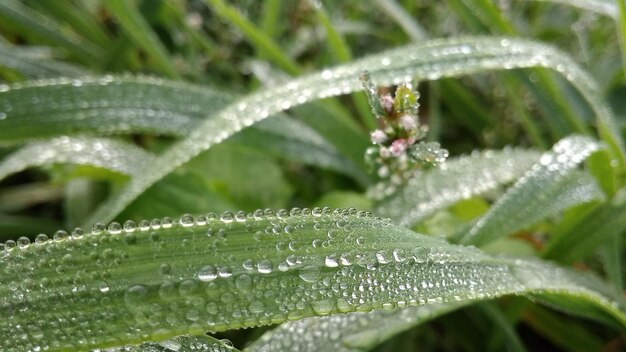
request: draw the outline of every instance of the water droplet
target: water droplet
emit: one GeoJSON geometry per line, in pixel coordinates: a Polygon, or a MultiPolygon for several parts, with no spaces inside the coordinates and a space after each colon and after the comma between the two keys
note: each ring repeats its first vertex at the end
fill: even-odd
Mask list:
{"type": "Polygon", "coordinates": [[[268,260],[263,260],[259,262],[257,266],[259,274],[260,273],[267,274],[272,272],[273,266],[272,268],[272,263],[268,260]]]}
{"type": "Polygon", "coordinates": [[[22,236],[17,240],[17,244],[19,248],[27,248],[30,244],[30,240],[28,237],[22,236]]]}
{"type": "Polygon", "coordinates": [[[173,224],[174,223],[172,219],[168,217],[166,217],[162,219],[161,223],[161,227],[165,229],[167,229],[172,228],[173,224]]]}
{"type": "Polygon", "coordinates": [[[252,279],[249,275],[245,274],[242,274],[237,277],[235,281],[235,285],[239,290],[244,291],[248,291],[251,289],[252,283],[252,279]]]}
{"type": "Polygon", "coordinates": [[[150,228],[150,222],[146,220],[141,220],[138,226],[141,231],[148,231],[150,228]]]}
{"type": "Polygon", "coordinates": [[[222,278],[227,278],[231,276],[232,276],[232,271],[230,267],[226,266],[221,266],[223,267],[219,267],[217,273],[218,271],[218,276],[222,278]]]}
{"type": "Polygon", "coordinates": [[[261,301],[254,301],[250,303],[249,307],[248,307],[251,313],[255,314],[259,314],[263,312],[265,308],[265,306],[263,302],[261,301]]]}
{"type": "Polygon", "coordinates": [[[72,238],[80,238],[84,235],[84,231],[80,228],[75,228],[72,232],[72,238]]]}
{"type": "Polygon", "coordinates": [[[223,212],[220,218],[221,221],[225,223],[230,223],[233,221],[234,217],[233,213],[229,211],[224,211],[226,212],[223,212]]]}
{"type": "Polygon", "coordinates": [[[200,281],[207,282],[211,281],[217,278],[217,271],[214,266],[210,265],[207,265],[198,271],[197,276],[200,281]]]}
{"type": "Polygon", "coordinates": [[[254,262],[250,259],[248,259],[244,261],[242,265],[245,270],[254,270],[254,262]]]}
{"type": "Polygon", "coordinates": [[[193,295],[198,287],[198,283],[194,280],[188,279],[182,281],[179,286],[179,293],[184,296],[189,296],[193,295]]]}
{"type": "Polygon", "coordinates": [[[128,221],[124,222],[123,228],[125,232],[130,233],[134,232],[136,230],[136,226],[135,222],[131,220],[126,220],[128,221]]]}
{"type": "Polygon", "coordinates": [[[45,234],[38,234],[35,238],[35,243],[44,243],[44,242],[48,241],[48,236],[45,234]]]}
{"type": "Polygon", "coordinates": [[[162,263],[159,267],[159,273],[162,275],[169,275],[171,272],[171,266],[167,263],[162,263]]]}
{"type": "Polygon", "coordinates": [[[144,300],[148,293],[148,291],[145,286],[141,285],[133,285],[126,290],[125,295],[125,300],[126,304],[132,308],[139,304],[144,303],[144,300]]]}
{"type": "Polygon", "coordinates": [[[332,268],[340,266],[335,256],[333,255],[329,255],[325,257],[325,264],[326,266],[332,268]]]}
{"type": "Polygon", "coordinates": [[[68,235],[66,231],[62,230],[57,230],[53,236],[53,239],[56,240],[64,240],[68,238],[68,235]]]}
{"type": "Polygon", "coordinates": [[[111,222],[107,228],[109,233],[114,235],[117,234],[121,233],[122,227],[119,223],[115,222],[111,222]]]}
{"type": "Polygon", "coordinates": [[[161,221],[158,219],[153,219],[152,221],[151,219],[150,225],[153,230],[157,230],[161,228],[161,221]]]}
{"type": "Polygon", "coordinates": [[[238,211],[235,215],[235,220],[238,222],[244,222],[246,221],[247,215],[244,211],[238,211]]]}
{"type": "Polygon", "coordinates": [[[194,222],[194,219],[192,215],[188,214],[184,214],[179,220],[180,225],[184,227],[189,227],[193,226],[194,222]]]}
{"type": "Polygon", "coordinates": [[[313,266],[306,266],[299,271],[299,277],[304,281],[310,283],[314,283],[318,281],[320,275],[320,271],[317,267],[313,266]]]}

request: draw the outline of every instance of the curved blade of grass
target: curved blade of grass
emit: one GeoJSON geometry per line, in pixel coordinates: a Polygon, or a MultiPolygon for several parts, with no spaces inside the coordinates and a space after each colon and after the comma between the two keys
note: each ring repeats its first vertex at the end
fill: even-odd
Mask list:
{"type": "Polygon", "coordinates": [[[616,157],[623,162],[623,146],[611,112],[598,95],[594,81],[567,56],[550,46],[530,41],[511,38],[474,37],[430,41],[373,55],[351,63],[294,80],[275,88],[255,93],[237,101],[218,113],[214,118],[204,121],[188,138],[171,148],[153,165],[142,173],[142,177],[131,180],[127,186],[104,204],[91,218],[92,222],[110,220],[119,213],[134,199],[157,181],[211,146],[224,140],[233,134],[277,112],[314,100],[348,93],[362,89],[358,78],[363,70],[369,70],[372,80],[379,85],[387,85],[410,81],[413,76],[419,79],[437,79],[443,76],[456,76],[491,70],[539,66],[553,68],[562,73],[577,87],[596,109],[600,132],[616,157]]]}
{"type": "Polygon", "coordinates": [[[574,205],[597,199],[602,199],[604,195],[592,177],[586,173],[573,172],[575,168],[591,154],[600,149],[600,145],[591,138],[579,136],[572,136],[561,140],[554,145],[551,151],[545,153],[535,165],[491,207],[489,211],[467,232],[462,240],[463,243],[478,245],[483,245],[499,237],[504,236],[574,205]]]}
{"type": "Polygon", "coordinates": [[[616,1],[608,0],[591,0],[587,1],[583,0],[534,0],[538,1],[554,3],[560,4],[567,5],[592,12],[598,13],[612,18],[618,21],[619,17],[618,3],[616,5],[616,1]]]}
{"type": "Polygon", "coordinates": [[[179,77],[178,72],[166,49],[155,33],[145,19],[132,2],[121,0],[110,0],[101,3],[111,14],[134,43],[146,51],[154,60],[156,65],[166,74],[170,77],[175,78],[179,77]]]}
{"type": "Polygon", "coordinates": [[[43,39],[50,43],[60,46],[72,53],[83,62],[97,61],[102,52],[99,48],[91,43],[83,41],[74,33],[69,33],[65,30],[57,23],[48,17],[17,1],[13,0],[5,0],[0,3],[0,15],[5,25],[10,25],[17,31],[22,31],[22,34],[43,39]]]}
{"type": "Polygon", "coordinates": [[[11,85],[0,85],[0,143],[14,143],[32,139],[88,132],[103,134],[126,132],[147,132],[179,136],[188,134],[197,126],[194,117],[204,117],[208,112],[220,109],[230,101],[230,97],[218,92],[184,83],[143,76],[105,76],[97,77],[64,78],[41,80],[11,85]]]}
{"type": "Polygon", "coordinates": [[[626,191],[622,190],[609,202],[601,204],[586,214],[581,219],[559,233],[549,242],[542,254],[543,258],[551,259],[566,263],[571,263],[577,260],[583,259],[595,251],[601,243],[610,240],[611,236],[620,234],[626,226],[626,191]]]}
{"type": "MultiPolygon", "coordinates": [[[[9,86],[0,86],[0,99],[0,112],[4,112],[4,118],[0,120],[0,143],[9,144],[36,139],[89,132],[102,134],[147,132],[182,137],[191,133],[198,125],[207,112],[219,110],[233,100],[232,96],[207,88],[150,77],[119,76],[83,77],[73,79],[59,79],[43,80],[9,86]]],[[[233,136],[232,140],[293,161],[306,163],[334,170],[352,176],[363,184],[368,184],[368,178],[362,170],[344,157],[316,132],[302,123],[279,114],[253,127],[233,136]]]]}
{"type": "Polygon", "coordinates": [[[0,315],[0,346],[4,351],[33,349],[74,350],[138,343],[146,339],[157,341],[174,336],[272,324],[311,316],[438,303],[471,301],[511,294],[531,294],[547,299],[554,296],[574,302],[583,314],[626,328],[624,299],[595,277],[537,261],[490,256],[470,247],[455,246],[437,239],[417,234],[386,219],[375,218],[354,210],[316,209],[312,211],[296,209],[289,212],[224,213],[221,218],[184,216],[174,223],[170,218],[155,222],[111,224],[106,231],[97,225],[93,234],[57,232],[53,239],[30,244],[23,238],[18,243],[6,242],[0,256],[0,315]]]}
{"type": "Polygon", "coordinates": [[[86,75],[86,71],[76,66],[62,62],[52,60],[52,56],[50,51],[42,52],[41,48],[37,47],[30,47],[16,46],[0,43],[0,66],[16,70],[24,76],[28,78],[40,78],[66,76],[86,75]]]}
{"type": "Polygon", "coordinates": [[[148,164],[154,162],[155,156],[131,144],[108,139],[88,137],[60,137],[51,140],[31,143],[3,159],[0,163],[0,181],[8,176],[30,168],[62,163],[92,166],[109,170],[125,175],[135,175],[148,164]]]}
{"type": "Polygon", "coordinates": [[[321,167],[351,176],[361,184],[367,186],[370,182],[370,176],[353,162],[339,153],[336,148],[323,138],[314,130],[298,120],[288,118],[284,116],[278,115],[263,121],[232,136],[229,140],[287,160],[321,167]]]}
{"type": "Polygon", "coordinates": [[[459,201],[493,190],[522,176],[540,157],[540,152],[528,150],[507,148],[501,151],[488,151],[450,159],[437,168],[418,173],[404,186],[390,195],[384,198],[384,191],[376,193],[382,193],[374,212],[382,216],[389,217],[402,224],[411,226],[438,210],[449,206],[459,201]]]}
{"type": "Polygon", "coordinates": [[[325,351],[357,352],[371,349],[391,337],[401,332],[474,302],[456,302],[443,304],[429,304],[418,307],[409,307],[392,311],[380,310],[364,313],[358,312],[341,315],[340,314],[323,317],[313,317],[285,323],[266,333],[243,351],[248,352],[269,352],[293,350],[302,352],[325,351]],[[386,323],[381,325],[381,320],[386,323]]]}
{"type": "Polygon", "coordinates": [[[235,352],[240,351],[231,345],[229,341],[219,340],[209,336],[181,336],[159,342],[151,342],[145,343],[135,346],[129,346],[106,349],[105,352],[235,352]]]}

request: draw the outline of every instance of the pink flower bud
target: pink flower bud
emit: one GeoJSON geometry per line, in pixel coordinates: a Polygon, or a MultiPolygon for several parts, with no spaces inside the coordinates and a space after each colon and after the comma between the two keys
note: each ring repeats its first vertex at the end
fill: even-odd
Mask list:
{"type": "Polygon", "coordinates": [[[415,130],[417,127],[417,122],[415,117],[407,114],[400,117],[400,124],[404,130],[408,131],[415,130]]]}
{"type": "Polygon", "coordinates": [[[388,138],[387,136],[382,130],[376,129],[370,135],[371,139],[374,144],[380,144],[384,143],[387,139],[388,138]]]}
{"type": "Polygon", "coordinates": [[[381,104],[384,109],[389,113],[390,112],[392,112],[394,105],[394,99],[388,94],[387,94],[381,97],[381,104]]]}
{"type": "Polygon", "coordinates": [[[399,139],[394,141],[391,145],[389,149],[392,155],[398,157],[404,153],[408,147],[407,142],[405,139],[399,139]]]}

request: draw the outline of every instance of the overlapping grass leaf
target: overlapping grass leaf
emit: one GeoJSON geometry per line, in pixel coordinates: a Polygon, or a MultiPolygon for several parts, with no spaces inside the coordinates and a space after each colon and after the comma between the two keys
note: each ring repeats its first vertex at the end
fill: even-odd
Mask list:
{"type": "Polygon", "coordinates": [[[37,167],[62,164],[87,165],[104,169],[128,176],[134,175],[156,159],[154,155],[140,148],[128,143],[110,139],[86,137],[60,137],[49,140],[31,143],[4,158],[0,163],[0,181],[8,176],[32,167],[37,167]]]}
{"type": "Polygon", "coordinates": [[[382,184],[373,189],[373,194],[379,202],[375,209],[375,213],[390,218],[402,224],[413,225],[422,219],[440,209],[444,208],[464,199],[487,192],[514,181],[530,168],[540,158],[540,153],[532,150],[514,149],[507,148],[501,151],[491,151],[477,152],[470,155],[454,158],[447,161],[439,167],[418,173],[403,186],[398,189],[382,184]]]}
{"type": "Polygon", "coordinates": [[[568,303],[575,302],[579,312],[621,327],[626,327],[623,299],[596,277],[536,261],[489,256],[473,248],[450,245],[443,241],[417,234],[386,219],[375,218],[354,210],[317,209],[225,214],[218,219],[213,215],[198,217],[184,216],[175,221],[111,223],[106,230],[97,225],[91,234],[58,232],[51,241],[41,237],[32,245],[25,238],[5,243],[1,256],[0,295],[1,299],[0,346],[5,351],[36,349],[75,350],[139,343],[148,338],[157,341],[174,336],[272,324],[311,316],[438,303],[473,301],[511,294],[531,294],[539,298],[566,297],[568,303]]]}
{"type": "Polygon", "coordinates": [[[372,78],[376,84],[385,85],[409,81],[415,77],[420,80],[427,79],[437,79],[443,76],[455,76],[499,69],[509,69],[539,66],[553,68],[565,75],[584,95],[597,113],[600,132],[616,158],[623,162],[623,144],[614,125],[612,113],[599,97],[593,79],[573,62],[569,57],[550,46],[530,41],[512,38],[470,37],[430,41],[373,55],[351,63],[294,80],[282,86],[252,94],[228,106],[211,119],[206,120],[185,139],[168,150],[159,160],[143,173],[143,177],[132,179],[125,188],[105,202],[92,218],[93,222],[110,220],[124,209],[129,203],[157,181],[211,146],[226,139],[235,133],[273,114],[313,100],[349,93],[361,89],[358,77],[363,70],[369,70],[372,78]]]}
{"type": "Polygon", "coordinates": [[[504,236],[572,206],[582,203],[604,198],[603,194],[594,179],[586,173],[574,172],[576,167],[592,153],[600,148],[599,144],[591,138],[579,136],[572,136],[561,140],[555,144],[551,151],[545,153],[535,165],[493,205],[490,209],[463,237],[462,242],[477,245],[483,245],[499,237],[504,236]]]}

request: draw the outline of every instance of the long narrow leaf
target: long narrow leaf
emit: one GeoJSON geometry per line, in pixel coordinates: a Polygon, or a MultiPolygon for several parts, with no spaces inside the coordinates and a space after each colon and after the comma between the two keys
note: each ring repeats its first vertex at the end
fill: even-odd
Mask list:
{"type": "Polygon", "coordinates": [[[552,150],[544,154],[538,162],[502,197],[488,211],[463,238],[462,242],[477,245],[483,245],[499,237],[504,236],[574,205],[603,198],[603,194],[591,176],[585,173],[577,173],[572,171],[592,153],[601,147],[598,143],[588,137],[575,136],[564,139],[555,144],[552,150]]]}
{"type": "Polygon", "coordinates": [[[519,149],[505,149],[501,151],[488,151],[451,159],[437,168],[416,174],[407,184],[390,195],[386,196],[387,188],[393,191],[393,187],[380,187],[375,192],[379,194],[379,203],[375,209],[375,213],[385,217],[389,217],[402,224],[412,225],[438,210],[454,204],[459,201],[487,192],[503,185],[514,181],[530,168],[540,158],[540,153],[535,151],[519,149]]]}
{"type": "Polygon", "coordinates": [[[52,140],[32,143],[20,149],[7,157],[0,162],[0,181],[8,176],[32,167],[38,167],[64,163],[82,165],[87,165],[105,169],[125,175],[133,175],[155,159],[154,155],[130,144],[118,141],[100,138],[70,137],[61,137],[52,140]]]}
{"type": "Polygon", "coordinates": [[[145,343],[135,346],[130,346],[106,349],[106,352],[235,352],[239,351],[226,341],[220,340],[207,336],[180,336],[165,341],[145,343]]]}
{"type": "Polygon", "coordinates": [[[66,76],[72,76],[85,75],[86,71],[76,66],[66,63],[52,60],[52,55],[49,49],[42,53],[42,48],[36,47],[31,47],[13,46],[8,44],[0,43],[0,67],[6,67],[17,71],[27,78],[44,78],[66,76]]]}
{"type": "Polygon", "coordinates": [[[451,245],[443,241],[417,234],[388,220],[372,217],[354,210],[317,209],[246,213],[224,213],[219,220],[212,215],[195,218],[186,215],[174,223],[170,218],[154,222],[110,224],[107,229],[97,225],[92,234],[56,232],[53,241],[40,237],[33,245],[25,238],[5,243],[0,256],[0,315],[0,346],[4,351],[37,349],[48,350],[77,350],[137,343],[148,337],[156,341],[179,335],[264,325],[317,315],[439,303],[472,301],[510,294],[531,294],[539,298],[565,297],[569,303],[575,302],[582,313],[626,329],[624,299],[596,277],[535,261],[490,256],[471,248],[451,245]]]}
{"type": "Polygon", "coordinates": [[[436,40],[389,51],[295,80],[285,85],[253,94],[227,107],[211,119],[203,122],[187,139],[172,147],[151,167],[143,173],[144,177],[133,180],[115,196],[109,199],[91,218],[92,222],[110,220],[150,186],[198,154],[246,127],[280,111],[317,99],[349,93],[362,88],[357,78],[363,70],[369,70],[374,82],[381,85],[397,84],[415,77],[419,79],[437,79],[443,76],[455,76],[497,69],[508,69],[538,66],[555,68],[575,84],[594,106],[598,115],[600,130],[615,156],[623,160],[623,147],[621,137],[617,134],[610,108],[606,107],[597,96],[595,82],[569,58],[552,47],[531,41],[509,38],[462,38],[460,39],[436,40]]]}

